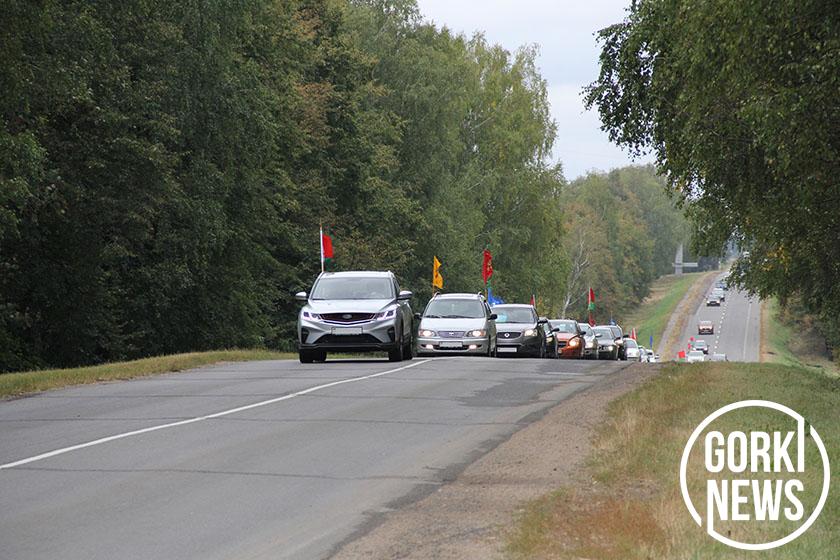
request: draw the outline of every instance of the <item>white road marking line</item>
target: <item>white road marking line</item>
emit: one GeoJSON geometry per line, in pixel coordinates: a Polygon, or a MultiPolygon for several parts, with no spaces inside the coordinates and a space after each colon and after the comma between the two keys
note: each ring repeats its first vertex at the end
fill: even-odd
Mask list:
{"type": "Polygon", "coordinates": [[[750,318],[752,306],[752,301],[750,298],[749,302],[746,320],[745,323],[745,334],[743,346],[742,351],[742,361],[746,361],[747,341],[749,333],[749,328],[750,318]]]}
{"type": "Polygon", "coordinates": [[[316,386],[280,397],[243,406],[207,415],[118,434],[76,445],[59,449],[9,463],[0,465],[0,470],[12,468],[86,448],[114,441],[152,432],[186,425],[203,421],[222,417],[240,412],[265,406],[290,399],[324,389],[340,385],[374,378],[401,371],[427,363],[430,360],[422,360],[402,367],[364,376],[349,378],[316,386]]]}

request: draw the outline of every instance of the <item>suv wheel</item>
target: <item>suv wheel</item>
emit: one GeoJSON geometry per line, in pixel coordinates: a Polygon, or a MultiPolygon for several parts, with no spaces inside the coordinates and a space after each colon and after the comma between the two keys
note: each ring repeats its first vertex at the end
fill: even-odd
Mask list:
{"type": "Polygon", "coordinates": [[[299,357],[300,363],[309,364],[313,363],[315,357],[313,351],[309,350],[305,350],[301,349],[299,352],[299,357]]]}
{"type": "Polygon", "coordinates": [[[402,343],[398,343],[396,347],[392,349],[388,350],[388,357],[389,361],[394,362],[398,362],[403,360],[404,352],[404,347],[402,343]]]}

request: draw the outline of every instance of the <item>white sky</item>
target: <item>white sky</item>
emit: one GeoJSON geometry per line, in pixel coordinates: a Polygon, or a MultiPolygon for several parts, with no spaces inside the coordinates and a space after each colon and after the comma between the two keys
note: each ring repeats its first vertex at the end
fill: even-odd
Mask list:
{"type": "Polygon", "coordinates": [[[420,10],[425,20],[470,36],[476,31],[483,31],[489,43],[498,43],[511,52],[526,44],[540,45],[539,67],[548,84],[553,117],[559,127],[554,149],[554,159],[562,162],[565,176],[571,180],[591,170],[604,171],[633,163],[651,162],[653,157],[647,156],[633,162],[625,152],[609,142],[606,134],[599,129],[600,122],[596,111],[584,111],[580,91],[598,76],[598,48],[593,34],[598,30],[623,19],[630,0],[417,0],[420,10]]]}

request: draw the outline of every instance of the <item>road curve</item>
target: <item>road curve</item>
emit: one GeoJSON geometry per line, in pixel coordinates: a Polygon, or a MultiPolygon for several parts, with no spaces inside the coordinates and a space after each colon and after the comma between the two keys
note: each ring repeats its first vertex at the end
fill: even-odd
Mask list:
{"type": "Polygon", "coordinates": [[[623,368],[624,363],[539,360],[449,358],[394,364],[381,361],[341,361],[305,366],[292,361],[254,362],[224,365],[134,381],[77,387],[0,403],[0,558],[125,559],[171,558],[198,559],[322,558],[375,523],[383,512],[430,492],[494,446],[562,400],[623,368]]]}

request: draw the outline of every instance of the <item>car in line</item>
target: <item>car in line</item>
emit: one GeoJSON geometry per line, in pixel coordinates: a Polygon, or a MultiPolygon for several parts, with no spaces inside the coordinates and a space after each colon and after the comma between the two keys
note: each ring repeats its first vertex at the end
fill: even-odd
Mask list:
{"type": "Polygon", "coordinates": [[[587,323],[580,322],[582,323],[578,323],[579,327],[583,333],[584,344],[583,357],[585,359],[597,359],[598,349],[597,340],[592,326],[587,323]]]}
{"type": "Polygon", "coordinates": [[[646,349],[647,357],[647,361],[650,363],[659,363],[660,361],[660,355],[655,353],[654,351],[650,349],[646,349]]]}
{"type": "Polygon", "coordinates": [[[548,326],[554,334],[557,347],[557,357],[562,358],[569,358],[580,359],[584,357],[585,347],[586,342],[583,331],[577,321],[564,319],[557,319],[548,321],[548,326]]]}
{"type": "Polygon", "coordinates": [[[705,340],[699,339],[700,340],[695,340],[692,346],[692,349],[701,351],[705,354],[709,354],[709,348],[708,344],[705,340]]]}
{"type": "Polygon", "coordinates": [[[724,302],[725,302],[725,291],[721,289],[715,287],[712,291],[712,296],[717,297],[719,301],[724,302]]]}
{"type": "Polygon", "coordinates": [[[491,307],[492,312],[497,316],[495,320],[497,332],[496,337],[496,352],[499,357],[510,356],[525,356],[543,358],[547,356],[548,352],[546,340],[548,329],[546,320],[540,319],[534,306],[526,304],[502,304],[491,307]]]}
{"type": "Polygon", "coordinates": [[[351,272],[323,272],[316,279],[310,292],[298,292],[295,298],[305,303],[299,313],[297,325],[297,337],[300,363],[324,362],[329,352],[359,352],[386,351],[390,361],[399,361],[412,358],[413,315],[409,302],[413,292],[401,290],[395,275],[391,272],[371,271],[355,271],[351,272]]]}
{"type": "Polygon", "coordinates": [[[698,322],[698,335],[710,334],[714,334],[714,322],[707,320],[702,320],[698,322]]]}
{"type": "Polygon", "coordinates": [[[721,299],[717,296],[712,293],[710,293],[707,298],[706,301],[706,305],[707,307],[714,306],[721,306],[721,299]]]}
{"type": "Polygon", "coordinates": [[[688,363],[693,363],[702,362],[706,361],[706,355],[702,351],[698,350],[691,350],[688,354],[686,359],[688,363]]]}
{"type": "Polygon", "coordinates": [[[617,348],[618,359],[625,360],[626,358],[624,348],[624,344],[625,336],[620,326],[613,324],[608,325],[599,325],[602,327],[609,329],[612,333],[615,344],[617,348]]]}
{"type": "Polygon", "coordinates": [[[615,337],[614,332],[607,326],[597,326],[593,328],[595,334],[598,346],[597,355],[598,360],[599,359],[619,360],[619,356],[618,341],[615,337]]]}
{"type": "Polygon", "coordinates": [[[641,362],[642,360],[642,351],[636,340],[632,338],[626,338],[623,340],[625,351],[625,360],[641,362]]]}
{"type": "Polygon", "coordinates": [[[458,354],[492,356],[496,351],[496,316],[491,310],[482,294],[459,293],[435,294],[427,305],[422,315],[417,315],[418,326],[416,347],[418,356],[426,356],[458,354]]]}

